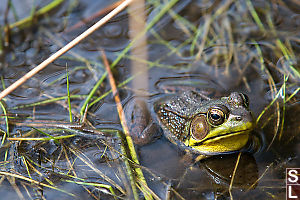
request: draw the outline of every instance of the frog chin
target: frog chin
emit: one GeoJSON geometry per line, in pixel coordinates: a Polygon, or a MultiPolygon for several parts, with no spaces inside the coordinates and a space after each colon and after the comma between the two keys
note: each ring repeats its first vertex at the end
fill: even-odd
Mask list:
{"type": "Polygon", "coordinates": [[[246,145],[249,139],[251,130],[249,128],[248,130],[244,130],[238,131],[231,133],[229,133],[212,138],[205,141],[198,145],[192,145],[191,147],[197,151],[202,154],[209,155],[215,155],[228,153],[240,150],[241,149],[246,145]]]}
{"type": "Polygon", "coordinates": [[[195,139],[191,137],[188,141],[185,142],[185,145],[190,147],[200,154],[209,155],[225,154],[228,153],[240,150],[246,145],[250,136],[250,132],[254,129],[254,125],[251,121],[246,123],[240,124],[236,127],[228,127],[224,126],[212,129],[206,138],[200,141],[195,139]]]}

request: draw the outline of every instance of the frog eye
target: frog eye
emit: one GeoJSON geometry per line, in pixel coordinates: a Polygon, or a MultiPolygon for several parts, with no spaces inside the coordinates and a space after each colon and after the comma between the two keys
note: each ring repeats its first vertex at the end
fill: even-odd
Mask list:
{"type": "Polygon", "coordinates": [[[192,137],[196,140],[200,140],[204,139],[207,135],[209,131],[209,126],[207,122],[206,118],[204,114],[199,114],[201,115],[198,115],[192,120],[190,128],[190,133],[192,137]]]}
{"type": "Polygon", "coordinates": [[[228,109],[227,108],[219,107],[213,107],[211,108],[210,108],[207,115],[208,121],[212,126],[216,126],[220,125],[224,122],[226,118],[228,113],[228,109]]]}

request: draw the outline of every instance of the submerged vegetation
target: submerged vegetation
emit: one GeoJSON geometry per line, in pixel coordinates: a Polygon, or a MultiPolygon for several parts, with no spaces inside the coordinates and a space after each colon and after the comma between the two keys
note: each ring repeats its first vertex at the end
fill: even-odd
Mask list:
{"type": "MultiPolygon", "coordinates": [[[[255,198],[280,199],[285,198],[285,167],[300,167],[299,86],[300,20],[299,15],[300,5],[298,1],[210,0],[146,0],[144,4],[134,5],[134,1],[124,10],[69,51],[49,65],[0,101],[1,110],[0,193],[7,198],[32,199],[144,199],[208,199],[219,198],[232,199],[255,198]],[[226,95],[233,91],[242,91],[250,96],[250,108],[257,120],[255,134],[259,135],[261,145],[255,152],[218,156],[198,162],[181,152],[163,138],[144,147],[133,145],[124,116],[124,106],[135,96],[143,97],[150,105],[163,94],[191,90],[212,92],[217,96],[226,95]]],[[[3,90],[58,50],[112,10],[125,1],[97,1],[71,0],[35,1],[23,5],[11,0],[6,0],[0,6],[0,76],[3,90]]]]}

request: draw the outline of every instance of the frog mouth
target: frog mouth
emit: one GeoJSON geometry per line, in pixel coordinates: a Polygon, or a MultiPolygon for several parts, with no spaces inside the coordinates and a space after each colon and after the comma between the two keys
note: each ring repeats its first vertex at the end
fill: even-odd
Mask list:
{"type": "Polygon", "coordinates": [[[248,128],[250,129],[244,129],[236,131],[223,134],[210,137],[203,140],[199,142],[194,143],[193,146],[198,146],[202,145],[207,141],[216,141],[221,139],[227,136],[230,136],[231,137],[235,135],[240,135],[249,134],[249,132],[253,129],[248,128]]]}

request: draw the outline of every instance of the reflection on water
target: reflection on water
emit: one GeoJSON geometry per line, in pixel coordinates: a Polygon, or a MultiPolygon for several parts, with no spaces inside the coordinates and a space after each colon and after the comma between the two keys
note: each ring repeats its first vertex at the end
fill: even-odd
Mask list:
{"type": "MultiPolygon", "coordinates": [[[[263,139],[264,149],[252,155],[242,153],[231,187],[230,185],[238,154],[217,156],[196,163],[163,137],[148,145],[137,147],[138,153],[149,186],[159,198],[182,199],[229,199],[231,194],[234,199],[285,199],[285,167],[300,167],[299,150],[299,57],[299,4],[293,0],[276,2],[272,1],[181,0],[147,33],[148,43],[148,60],[144,61],[129,53],[114,67],[113,72],[118,84],[131,78],[130,65],[132,59],[145,63],[149,68],[149,90],[144,92],[150,107],[162,96],[187,90],[203,91],[207,96],[222,96],[234,91],[247,93],[250,100],[250,109],[255,117],[259,118],[256,131],[263,139]],[[276,98],[272,105],[267,106],[276,98]]],[[[13,199],[56,198],[73,199],[67,192],[77,195],[77,199],[113,199],[110,188],[83,183],[98,183],[112,186],[116,196],[123,198],[132,198],[130,184],[119,137],[113,130],[121,130],[113,96],[109,94],[89,108],[87,115],[89,129],[105,128],[104,133],[96,136],[90,131],[83,131],[87,135],[61,140],[47,140],[11,141],[1,146],[1,160],[0,173],[10,173],[3,180],[0,190],[2,197],[13,199]],[[25,178],[31,178],[38,182],[30,184],[25,178]],[[53,189],[37,183],[58,186],[53,189]],[[13,173],[22,177],[12,177],[13,173]]],[[[81,108],[87,96],[105,71],[102,64],[100,49],[104,49],[110,62],[113,62],[130,42],[127,13],[124,11],[69,52],[32,78],[6,98],[4,104],[10,117],[9,137],[28,137],[35,138],[71,134],[70,130],[65,128],[49,129],[48,124],[66,124],[69,120],[65,67],[68,66],[72,109],[75,120],[79,121],[81,108]],[[32,126],[43,130],[37,132],[32,126]]],[[[108,1],[82,0],[78,2],[69,1],[40,20],[31,28],[18,31],[13,30],[9,44],[5,44],[5,36],[1,35],[2,52],[0,58],[1,79],[3,87],[8,86],[51,54],[73,38],[93,23],[94,20],[71,32],[63,32],[81,19],[89,17],[94,11],[109,5],[108,1]]],[[[29,15],[33,3],[39,6],[46,5],[45,1],[31,1],[25,5],[11,1],[14,6],[7,10],[7,0],[0,7],[0,26],[4,27],[5,11],[9,23],[29,15]]],[[[147,2],[147,24],[152,22],[165,4],[156,0],[147,2]]],[[[120,91],[121,101],[125,104],[133,97],[132,82],[128,82],[120,91]]],[[[105,78],[94,94],[93,101],[111,89],[105,78]]],[[[7,128],[2,117],[0,131],[3,136],[7,128]]]]}
{"type": "Polygon", "coordinates": [[[229,197],[229,187],[233,187],[232,192],[242,195],[250,188],[254,189],[257,185],[258,169],[255,159],[252,155],[246,153],[242,153],[236,170],[234,176],[232,186],[230,186],[232,179],[238,156],[238,154],[223,155],[217,156],[202,160],[194,164],[191,155],[184,155],[177,150],[174,146],[166,143],[166,139],[161,139],[154,143],[141,149],[140,154],[143,159],[142,163],[148,167],[152,174],[157,174],[149,182],[150,186],[154,188],[160,188],[161,199],[165,199],[165,196],[170,189],[166,185],[168,182],[176,192],[171,192],[172,199],[180,199],[181,196],[187,199],[195,199],[208,197],[208,199],[216,197],[229,197]],[[166,183],[165,180],[169,180],[166,183]],[[163,154],[159,152],[164,152],[163,154]]]}

